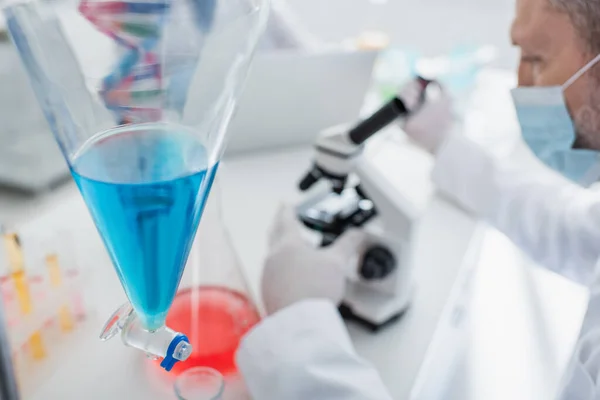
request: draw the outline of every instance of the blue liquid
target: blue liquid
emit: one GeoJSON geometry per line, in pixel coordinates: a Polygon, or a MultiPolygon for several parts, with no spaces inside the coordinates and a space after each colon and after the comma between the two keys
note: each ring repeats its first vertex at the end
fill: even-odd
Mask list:
{"type": "Polygon", "coordinates": [[[216,172],[218,164],[209,167],[206,149],[194,136],[180,127],[162,124],[150,124],[143,126],[119,128],[103,134],[81,151],[72,164],[72,173],[107,248],[125,291],[146,329],[155,330],[163,325],[179,284],[208,194],[216,172]]]}

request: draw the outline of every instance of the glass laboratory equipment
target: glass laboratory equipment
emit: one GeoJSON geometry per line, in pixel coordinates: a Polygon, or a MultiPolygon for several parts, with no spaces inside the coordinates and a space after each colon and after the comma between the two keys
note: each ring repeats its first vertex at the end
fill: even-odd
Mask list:
{"type": "Polygon", "coordinates": [[[53,375],[58,365],[64,365],[72,355],[68,350],[81,343],[82,333],[86,331],[85,318],[78,319],[74,313],[74,294],[84,290],[81,281],[71,281],[66,274],[76,266],[68,261],[72,248],[64,247],[56,238],[44,235],[38,224],[27,224],[20,226],[19,231],[8,230],[0,231],[0,285],[5,323],[0,328],[9,338],[12,365],[18,381],[19,392],[23,398],[31,398],[53,375]]]}
{"type": "Polygon", "coordinates": [[[20,55],[47,121],[94,220],[129,301],[117,310],[107,323],[100,338],[106,340],[119,334],[125,344],[144,351],[150,356],[162,358],[161,366],[168,371],[179,361],[187,359],[193,351],[186,332],[177,332],[164,324],[175,295],[225,146],[226,131],[267,16],[268,0],[154,0],[150,1],[68,0],[46,1],[11,2],[4,10],[8,29],[20,55]]]}
{"type": "Polygon", "coordinates": [[[174,366],[173,373],[178,374],[193,366],[206,366],[218,371],[229,380],[237,375],[235,355],[241,339],[250,329],[260,321],[262,314],[247,284],[247,280],[233,244],[225,219],[219,182],[215,182],[204,212],[180,287],[167,317],[167,325],[173,329],[186,333],[194,351],[187,361],[174,366]]]}
{"type": "Polygon", "coordinates": [[[213,369],[205,367],[194,367],[179,375],[174,384],[175,394],[179,400],[221,400],[224,388],[224,383],[223,376],[217,371],[213,369]]]}
{"type": "Polygon", "coordinates": [[[37,103],[28,78],[22,67],[18,54],[11,41],[0,15],[0,88],[0,119],[2,126],[0,133],[0,182],[5,185],[32,192],[37,192],[47,190],[62,182],[68,176],[68,172],[57,145],[48,132],[47,124],[43,114],[37,103]]]}

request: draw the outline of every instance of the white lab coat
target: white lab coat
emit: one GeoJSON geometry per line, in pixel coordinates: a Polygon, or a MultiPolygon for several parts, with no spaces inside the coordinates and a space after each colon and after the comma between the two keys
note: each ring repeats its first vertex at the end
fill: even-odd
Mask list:
{"type": "MultiPolygon", "coordinates": [[[[452,199],[505,233],[538,263],[572,279],[587,284],[594,280],[596,272],[595,266],[600,254],[600,196],[597,192],[579,187],[537,164],[524,166],[509,159],[501,160],[489,154],[479,145],[460,135],[454,135],[449,138],[438,154],[433,178],[441,193],[452,199]]],[[[387,400],[391,398],[374,369],[354,352],[344,325],[334,305],[324,300],[305,300],[268,317],[244,338],[237,355],[237,362],[252,395],[257,400],[277,400],[336,399],[387,400]]]]}

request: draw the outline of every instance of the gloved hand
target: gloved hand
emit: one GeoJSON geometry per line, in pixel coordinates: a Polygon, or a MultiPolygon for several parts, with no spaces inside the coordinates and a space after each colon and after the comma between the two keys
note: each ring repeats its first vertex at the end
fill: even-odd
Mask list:
{"type": "Polygon", "coordinates": [[[452,107],[452,101],[450,97],[439,83],[432,82],[427,90],[425,98],[421,103],[422,90],[421,86],[416,80],[410,82],[401,89],[399,96],[403,101],[412,114],[405,121],[403,128],[407,135],[415,142],[426,150],[433,154],[437,152],[448,135],[453,125],[454,119],[452,107]]]}
{"type": "Polygon", "coordinates": [[[315,298],[328,299],[337,304],[341,301],[344,293],[346,277],[357,272],[359,259],[366,242],[366,235],[361,231],[353,229],[347,231],[331,245],[325,248],[318,248],[312,245],[301,236],[303,227],[292,208],[288,206],[283,206],[278,213],[270,235],[270,248],[263,271],[262,280],[262,296],[266,311],[270,315],[287,306],[304,299],[315,298]]]}

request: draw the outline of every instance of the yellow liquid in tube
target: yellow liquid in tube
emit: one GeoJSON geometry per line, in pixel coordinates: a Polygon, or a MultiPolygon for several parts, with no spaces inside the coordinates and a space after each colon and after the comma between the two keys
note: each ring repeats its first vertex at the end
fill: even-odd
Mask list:
{"type": "Polygon", "coordinates": [[[45,359],[47,355],[44,344],[42,336],[40,331],[36,331],[30,338],[31,353],[33,358],[36,360],[40,360],[45,359]]]}
{"type": "Polygon", "coordinates": [[[31,314],[33,310],[33,305],[31,299],[31,294],[29,290],[29,284],[25,272],[22,270],[17,272],[12,272],[11,275],[14,285],[17,299],[22,314],[27,315],[31,314]]]}
{"type": "MultiPolygon", "coordinates": [[[[20,309],[23,315],[28,315],[32,313],[33,309],[32,300],[24,267],[24,261],[19,239],[17,234],[12,233],[4,235],[4,242],[8,257],[10,271],[15,287],[16,294],[20,309]]],[[[34,359],[39,360],[46,358],[46,352],[40,331],[36,331],[31,337],[29,341],[31,348],[31,353],[34,359]]]]}
{"type": "MultiPolygon", "coordinates": [[[[58,288],[62,285],[62,279],[61,272],[58,260],[58,256],[55,254],[50,254],[46,256],[46,264],[49,270],[50,280],[53,287],[58,288]]],[[[74,330],[74,322],[73,317],[69,308],[67,305],[63,305],[59,312],[59,319],[62,332],[68,332],[74,330]]]]}

